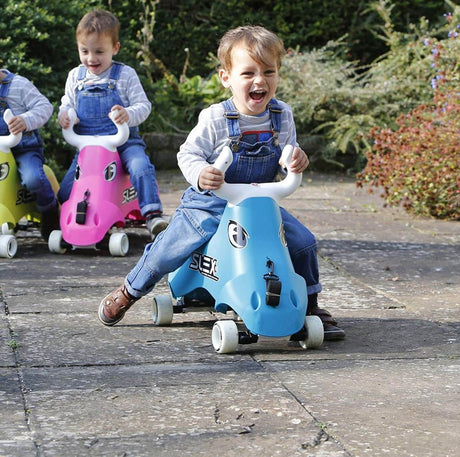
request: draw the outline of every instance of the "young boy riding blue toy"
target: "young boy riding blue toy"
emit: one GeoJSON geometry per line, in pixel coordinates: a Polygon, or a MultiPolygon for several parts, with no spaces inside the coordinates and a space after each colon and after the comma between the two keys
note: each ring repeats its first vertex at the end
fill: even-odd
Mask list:
{"type": "MultiPolygon", "coordinates": [[[[111,326],[120,321],[131,306],[141,297],[150,292],[162,277],[182,266],[191,255],[209,241],[216,232],[227,202],[214,193],[225,183],[259,183],[275,181],[279,168],[282,150],[286,144],[293,146],[292,159],[288,167],[292,173],[302,173],[308,165],[308,158],[296,142],[296,131],[291,108],[285,103],[274,98],[278,81],[281,59],[285,52],[282,41],[272,32],[257,26],[245,26],[231,30],[221,39],[218,54],[221,65],[219,75],[223,85],[232,91],[232,98],[203,110],[200,114],[198,122],[178,152],[178,161],[182,172],[191,186],[185,192],[168,228],[146,247],[142,256],[135,267],[129,272],[123,284],[105,297],[99,305],[99,319],[105,325],[111,326]],[[225,174],[213,165],[226,146],[231,148],[233,155],[232,162],[225,174]]],[[[316,240],[311,232],[282,207],[281,214],[286,240],[294,271],[304,279],[308,295],[307,314],[319,316],[324,326],[324,340],[341,339],[345,334],[328,312],[318,307],[317,297],[320,290],[316,240]]]]}

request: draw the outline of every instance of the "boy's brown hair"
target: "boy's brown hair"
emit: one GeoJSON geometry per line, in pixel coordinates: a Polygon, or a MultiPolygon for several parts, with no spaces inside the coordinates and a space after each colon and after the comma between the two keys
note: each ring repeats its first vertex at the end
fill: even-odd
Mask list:
{"type": "Polygon", "coordinates": [[[243,44],[247,47],[248,52],[252,59],[265,65],[273,65],[273,58],[278,69],[281,67],[281,59],[286,53],[283,42],[277,35],[261,26],[241,26],[226,32],[220,41],[217,53],[222,69],[230,72],[232,63],[231,56],[232,50],[236,45],[243,44]]]}
{"type": "Polygon", "coordinates": [[[77,26],[76,35],[77,40],[82,36],[94,33],[107,35],[111,36],[114,46],[119,40],[120,22],[113,14],[107,11],[99,9],[91,11],[84,15],[77,26]]]}

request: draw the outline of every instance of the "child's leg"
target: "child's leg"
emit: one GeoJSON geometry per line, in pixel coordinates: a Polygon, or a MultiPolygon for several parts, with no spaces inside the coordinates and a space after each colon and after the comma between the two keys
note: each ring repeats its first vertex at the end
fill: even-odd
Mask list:
{"type": "Polygon", "coordinates": [[[76,154],[72,162],[63,179],[60,184],[60,188],[57,195],[58,200],[61,204],[69,199],[72,188],[75,178],[75,174],[77,166],[78,154],[76,154]]]}
{"type": "Polygon", "coordinates": [[[41,214],[41,233],[43,238],[47,241],[51,232],[60,227],[59,220],[59,209],[56,197],[50,182],[43,169],[44,158],[41,153],[33,151],[27,151],[19,154],[15,157],[22,184],[35,196],[37,209],[41,214]]]}
{"type": "Polygon", "coordinates": [[[163,212],[156,177],[155,168],[146,154],[143,146],[134,141],[134,143],[130,145],[119,154],[124,168],[129,174],[133,185],[137,192],[141,214],[146,217],[146,227],[153,239],[168,226],[167,220],[162,217],[163,212]]]}
{"type": "Polygon", "coordinates": [[[319,316],[323,323],[325,340],[343,339],[346,333],[338,326],[335,320],[327,310],[319,308],[317,303],[318,293],[321,292],[321,285],[319,281],[319,272],[317,254],[317,244],[314,235],[294,217],[287,212],[286,210],[282,209],[282,217],[285,230],[285,234],[294,270],[305,279],[307,287],[308,301],[307,314],[319,316]]]}
{"type": "Polygon", "coordinates": [[[225,205],[224,201],[212,196],[198,193],[190,189],[182,197],[182,203],[178,208],[167,229],[159,234],[155,241],[147,245],[142,256],[126,278],[124,284],[106,296],[101,302],[99,308],[99,318],[102,323],[109,326],[113,325],[122,319],[126,311],[133,305],[136,300],[150,292],[161,278],[181,266],[193,252],[210,239],[217,229],[225,205]]]}
{"type": "Polygon", "coordinates": [[[35,196],[37,210],[42,213],[55,207],[57,202],[53,189],[43,169],[44,159],[42,154],[35,152],[23,152],[15,157],[22,184],[26,186],[29,191],[35,196]]]}
{"type": "Polygon", "coordinates": [[[162,208],[156,176],[155,168],[147,156],[143,147],[138,144],[133,144],[125,149],[120,153],[120,157],[123,167],[130,176],[131,181],[138,194],[139,205],[143,216],[156,211],[162,213],[162,208]]]}

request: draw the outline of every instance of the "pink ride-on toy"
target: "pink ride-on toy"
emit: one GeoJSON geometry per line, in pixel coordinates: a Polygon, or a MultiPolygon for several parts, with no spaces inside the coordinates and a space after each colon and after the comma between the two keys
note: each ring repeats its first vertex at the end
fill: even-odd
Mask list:
{"type": "MultiPolygon", "coordinates": [[[[116,134],[104,136],[84,135],[76,134],[73,129],[76,118],[76,113],[73,109],[68,111],[71,122],[70,128],[63,129],[63,135],[67,142],[79,150],[78,162],[75,179],[69,199],[62,204],[60,219],[61,230],[52,231],[49,240],[49,248],[51,252],[63,254],[67,249],[88,248],[97,249],[97,245],[114,226],[118,228],[125,226],[127,220],[134,221],[144,221],[140,211],[136,192],[127,173],[123,169],[117,149],[118,146],[126,142],[129,136],[129,128],[127,124],[116,124],[118,130],[116,134]]],[[[129,249],[129,240],[125,232],[114,231],[110,234],[109,243],[109,253],[114,256],[125,256],[129,249]]]]}
{"type": "MultiPolygon", "coordinates": [[[[239,317],[236,321],[228,317],[215,321],[211,337],[214,349],[219,353],[234,353],[240,344],[256,343],[259,336],[279,338],[291,337],[304,348],[316,348],[322,345],[324,335],[322,322],[318,316],[306,316],[307,304],[307,291],[305,280],[299,275],[294,270],[285,240],[283,224],[278,202],[295,191],[301,182],[302,175],[289,172],[282,182],[255,184],[233,184],[225,183],[215,193],[228,202],[216,232],[210,240],[175,271],[169,274],[168,279],[171,294],[154,296],[152,313],[155,326],[172,324],[173,314],[207,308],[225,314],[232,311],[239,317]],[[178,300],[174,306],[171,296],[178,300]]],[[[224,172],[232,162],[231,148],[225,147],[213,166],[224,172]]],[[[294,147],[288,146],[283,149],[283,162],[289,164],[294,147]]]]}
{"type": "MultiPolygon", "coordinates": [[[[18,171],[16,162],[10,148],[15,146],[21,141],[22,135],[16,135],[10,134],[5,136],[0,136],[0,224],[1,228],[0,233],[0,257],[9,258],[13,258],[17,252],[17,240],[14,234],[17,229],[26,229],[32,225],[38,225],[40,222],[40,213],[36,210],[35,199],[33,195],[22,185],[18,171]]],[[[53,172],[48,166],[44,165],[44,170],[55,192],[57,192],[59,186],[53,172]]],[[[4,114],[4,119],[7,123],[13,116],[11,110],[7,109],[4,114]]]]}

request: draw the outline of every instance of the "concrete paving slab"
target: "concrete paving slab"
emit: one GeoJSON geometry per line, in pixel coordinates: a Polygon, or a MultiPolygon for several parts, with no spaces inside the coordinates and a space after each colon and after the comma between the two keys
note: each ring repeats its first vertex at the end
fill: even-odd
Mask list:
{"type": "Polygon", "coordinates": [[[460,448],[460,418],[458,413],[460,365],[458,359],[447,357],[440,359],[386,360],[366,360],[283,363],[269,363],[269,368],[276,371],[276,377],[311,413],[338,442],[347,443],[346,448],[351,455],[370,456],[422,456],[426,457],[457,456],[460,448]],[[329,402],[323,400],[332,397],[335,401],[329,402]],[[339,390],[347,393],[343,395],[338,394],[339,390]]]}
{"type": "MultiPolygon", "coordinates": [[[[322,289],[320,304],[333,312],[348,335],[343,342],[326,342],[317,350],[304,350],[286,339],[261,338],[256,345],[240,346],[238,353],[222,356],[212,350],[210,335],[215,316],[205,312],[175,315],[173,325],[161,329],[151,324],[151,294],[139,301],[120,324],[109,329],[97,321],[97,304],[106,293],[118,286],[139,257],[148,239],[144,229],[129,229],[131,249],[125,258],[112,258],[106,250],[69,252],[61,257],[50,253],[36,231],[20,233],[18,256],[0,261],[0,457],[97,456],[235,456],[239,455],[348,457],[373,456],[457,457],[460,448],[457,435],[460,373],[459,366],[460,305],[459,265],[460,223],[411,217],[397,208],[383,208],[379,197],[356,188],[351,178],[306,174],[303,187],[284,203],[314,232],[319,242],[322,289]],[[12,335],[17,345],[9,345],[12,335]]],[[[166,213],[171,215],[186,185],[176,171],[158,176],[166,213]]],[[[168,293],[166,282],[162,281],[154,293],[168,293]]]]}
{"type": "MultiPolygon", "coordinates": [[[[260,365],[253,361],[233,362],[230,367],[228,363],[167,365],[144,365],[140,367],[113,367],[78,369],[59,368],[49,373],[39,370],[25,370],[25,381],[32,388],[28,400],[32,424],[40,424],[34,431],[35,438],[47,455],[53,455],[54,444],[48,448],[52,441],[59,443],[59,452],[70,452],[64,443],[80,439],[80,445],[91,443],[92,450],[102,449],[104,456],[125,451],[127,455],[164,455],[167,451],[177,455],[185,451],[187,455],[235,455],[248,452],[263,453],[270,448],[270,455],[304,455],[303,450],[316,440],[318,429],[315,421],[290,393],[267,375],[260,365]],[[91,433],[88,437],[88,423],[91,423],[91,433]],[[129,443],[135,438],[134,450],[129,443]],[[49,383],[50,373],[54,382],[49,383]],[[141,443],[136,437],[143,437],[141,443]]],[[[338,455],[345,455],[338,444],[331,440],[327,447],[338,455]]]]}

